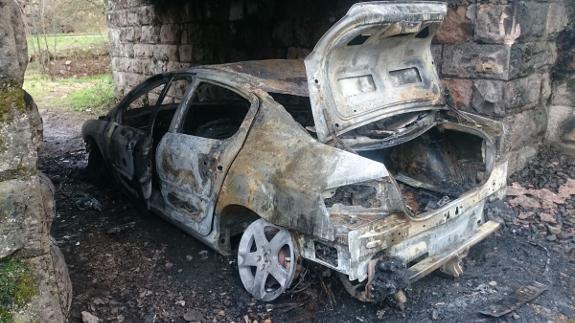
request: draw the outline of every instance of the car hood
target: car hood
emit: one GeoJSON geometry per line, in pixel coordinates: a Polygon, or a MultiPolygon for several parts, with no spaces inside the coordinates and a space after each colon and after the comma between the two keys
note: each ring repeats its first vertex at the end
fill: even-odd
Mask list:
{"type": "Polygon", "coordinates": [[[431,41],[446,13],[447,8],[445,4],[440,2],[414,2],[406,3],[368,2],[354,5],[343,18],[325,33],[305,60],[309,91],[318,139],[324,142],[334,137],[366,124],[402,113],[434,109],[444,104],[440,83],[431,52],[431,41]]]}

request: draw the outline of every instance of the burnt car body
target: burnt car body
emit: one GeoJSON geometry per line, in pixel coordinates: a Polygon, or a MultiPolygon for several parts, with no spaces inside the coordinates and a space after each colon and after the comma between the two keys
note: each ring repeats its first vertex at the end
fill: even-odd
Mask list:
{"type": "Polygon", "coordinates": [[[366,302],[400,294],[403,287],[437,269],[456,276],[461,274],[460,261],[469,248],[496,230],[499,224],[484,219],[483,209],[486,199],[501,196],[505,187],[507,167],[503,145],[504,129],[500,122],[456,110],[446,104],[430,49],[431,40],[446,13],[445,3],[421,2],[403,4],[374,2],[354,5],[321,39],[306,60],[265,60],[196,67],[185,71],[156,75],[135,88],[105,117],[85,123],[82,133],[91,153],[90,163],[105,163],[115,178],[151,209],[222,254],[231,254],[230,238],[242,234],[238,252],[238,266],[244,287],[255,297],[269,302],[286,290],[297,274],[298,260],[303,257],[339,272],[348,292],[366,302]]]}

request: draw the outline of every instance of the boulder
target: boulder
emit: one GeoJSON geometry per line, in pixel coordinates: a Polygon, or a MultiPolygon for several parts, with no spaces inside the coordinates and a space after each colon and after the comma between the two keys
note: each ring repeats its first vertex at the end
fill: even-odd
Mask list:
{"type": "Polygon", "coordinates": [[[21,88],[27,63],[27,56],[25,35],[19,9],[14,0],[0,0],[0,254],[0,273],[3,277],[2,284],[14,284],[6,296],[12,300],[0,303],[0,321],[33,322],[66,322],[71,302],[71,285],[64,258],[50,236],[50,227],[55,214],[54,203],[54,189],[49,179],[40,173],[37,168],[38,150],[42,141],[42,121],[32,97],[21,88]]]}

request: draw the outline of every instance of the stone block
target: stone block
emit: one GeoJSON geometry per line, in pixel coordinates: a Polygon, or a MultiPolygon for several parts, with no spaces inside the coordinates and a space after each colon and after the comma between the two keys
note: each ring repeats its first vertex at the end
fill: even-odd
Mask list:
{"type": "Polygon", "coordinates": [[[511,1],[507,3],[496,4],[492,3],[483,3],[477,5],[477,10],[475,28],[475,40],[486,43],[511,44],[517,42],[522,42],[538,40],[543,40],[546,36],[549,3],[530,1],[511,1]]]}
{"type": "Polygon", "coordinates": [[[194,45],[180,45],[179,48],[179,58],[180,62],[191,62],[193,61],[192,50],[194,45]]]}
{"type": "Polygon", "coordinates": [[[116,54],[113,56],[124,57],[134,57],[134,45],[132,44],[122,44],[118,46],[117,45],[116,54]]]}
{"type": "Polygon", "coordinates": [[[566,0],[562,1],[553,2],[549,3],[549,8],[547,13],[546,32],[548,38],[553,38],[560,32],[566,28],[569,23],[572,16],[575,10],[575,7],[572,0],[566,0]],[[568,1],[571,1],[571,6],[567,5],[568,1]]]}
{"type": "Polygon", "coordinates": [[[547,122],[547,108],[539,106],[534,109],[528,110],[517,114],[509,115],[504,118],[504,122],[507,128],[507,132],[505,138],[506,147],[508,147],[512,150],[520,149],[521,147],[532,146],[539,144],[543,138],[546,130],[547,122]]]}
{"type": "Polygon", "coordinates": [[[513,110],[519,108],[523,109],[532,107],[540,103],[542,74],[532,74],[530,76],[510,81],[505,84],[504,99],[504,104],[508,114],[513,110]]]}
{"type": "Polygon", "coordinates": [[[156,44],[160,42],[160,33],[161,27],[159,26],[151,25],[149,26],[142,26],[140,42],[146,44],[156,44]]]}
{"type": "Polygon", "coordinates": [[[133,58],[124,58],[122,64],[123,62],[123,70],[126,72],[141,74],[145,74],[144,69],[142,65],[145,64],[146,60],[139,59],[133,58]]]}
{"type": "Polygon", "coordinates": [[[510,5],[480,4],[476,8],[475,40],[486,43],[509,44],[514,43],[520,34],[520,27],[515,23],[514,16],[514,7],[510,5]]]}
{"type": "Polygon", "coordinates": [[[156,46],[148,44],[134,44],[133,47],[133,57],[142,58],[150,58],[154,56],[154,51],[155,51],[162,47],[167,45],[158,45],[156,46]]]}
{"type": "Polygon", "coordinates": [[[162,61],[178,61],[179,59],[179,55],[178,46],[176,45],[148,45],[152,47],[153,47],[152,52],[152,56],[156,59],[162,61]]]}
{"type": "Polygon", "coordinates": [[[571,74],[570,76],[558,81],[554,85],[551,103],[554,105],[575,106],[575,74],[571,74]]]}
{"type": "Polygon", "coordinates": [[[125,28],[120,28],[119,33],[119,39],[120,43],[135,43],[140,41],[141,35],[141,28],[139,27],[123,27],[125,28]]]}
{"type": "Polygon", "coordinates": [[[520,27],[520,34],[517,40],[521,42],[540,40],[546,37],[546,31],[549,3],[544,2],[526,1],[518,1],[512,5],[514,5],[515,13],[515,23],[520,27]]]}
{"type": "Polygon", "coordinates": [[[122,64],[121,59],[123,58],[117,57],[112,57],[111,60],[111,67],[113,71],[118,71],[122,69],[122,64]]]}
{"type": "Polygon", "coordinates": [[[544,138],[549,142],[559,142],[561,141],[567,127],[566,126],[571,120],[575,119],[575,107],[571,106],[565,106],[551,105],[548,109],[548,120],[546,133],[544,138]]]}
{"type": "Polygon", "coordinates": [[[179,42],[181,38],[181,30],[180,25],[174,24],[166,24],[168,25],[163,25],[161,26],[160,35],[160,42],[164,44],[175,44],[179,42]]]}
{"type": "Polygon", "coordinates": [[[139,10],[137,9],[128,9],[126,12],[126,25],[129,26],[135,26],[139,25],[140,18],[139,17],[139,10]]]}
{"type": "Polygon", "coordinates": [[[557,54],[556,47],[554,42],[532,42],[528,43],[519,43],[511,45],[509,68],[509,78],[511,79],[527,75],[553,65],[557,58],[557,54]]]}
{"type": "Polygon", "coordinates": [[[117,27],[121,26],[124,22],[121,17],[122,16],[122,12],[117,10],[112,10],[114,11],[109,11],[107,14],[108,27],[110,28],[117,27]]]}
{"type": "Polygon", "coordinates": [[[471,106],[474,111],[483,115],[488,116],[500,117],[505,115],[504,96],[504,87],[505,85],[503,81],[489,80],[476,80],[474,82],[471,102],[471,106]]]}
{"type": "Polygon", "coordinates": [[[506,45],[489,45],[470,43],[464,43],[466,44],[444,45],[443,50],[443,58],[441,68],[441,75],[464,78],[480,78],[507,79],[509,74],[509,57],[510,47],[506,45]]]}
{"type": "Polygon", "coordinates": [[[474,80],[471,104],[472,109],[477,112],[484,115],[497,117],[501,117],[516,111],[529,109],[540,104],[540,100],[542,85],[541,85],[543,76],[539,74],[534,74],[527,77],[514,80],[508,82],[495,80],[474,80]]]}
{"type": "Polygon", "coordinates": [[[139,24],[142,25],[150,25],[155,24],[158,22],[155,11],[155,7],[152,5],[147,5],[149,6],[144,6],[138,9],[139,24]]]}
{"type": "Polygon", "coordinates": [[[461,109],[466,109],[471,106],[471,101],[473,90],[473,81],[466,79],[443,79],[442,81],[444,86],[448,89],[453,101],[454,107],[461,109]]]}
{"type": "Polygon", "coordinates": [[[108,31],[108,39],[111,46],[115,46],[116,45],[120,42],[120,32],[121,28],[109,28],[108,31]]]}
{"type": "Polygon", "coordinates": [[[168,71],[168,63],[167,61],[157,60],[153,60],[148,62],[147,67],[150,73],[149,74],[151,75],[163,73],[168,71]]]}
{"type": "Polygon", "coordinates": [[[456,5],[448,8],[447,16],[438,31],[435,37],[435,41],[445,44],[453,44],[465,42],[473,36],[473,29],[472,22],[468,17],[468,7],[456,5]]]}

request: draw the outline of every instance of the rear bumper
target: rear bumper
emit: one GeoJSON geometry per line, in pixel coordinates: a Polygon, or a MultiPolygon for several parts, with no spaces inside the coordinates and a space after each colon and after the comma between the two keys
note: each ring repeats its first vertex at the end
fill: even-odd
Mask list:
{"type": "Polygon", "coordinates": [[[460,261],[462,257],[466,256],[470,248],[486,238],[501,227],[499,223],[492,221],[488,221],[480,226],[465,240],[460,243],[457,243],[437,254],[420,259],[408,268],[407,264],[400,258],[395,255],[382,255],[370,260],[368,267],[368,278],[365,285],[354,286],[344,281],[344,285],[348,291],[355,297],[362,301],[369,302],[377,302],[382,301],[387,297],[395,294],[401,291],[410,284],[422,278],[438,269],[458,277],[461,273],[460,261]]]}
{"type": "Polygon", "coordinates": [[[333,243],[315,241],[311,239],[302,241],[302,253],[303,257],[326,266],[346,275],[350,281],[365,282],[371,280],[370,273],[374,264],[372,260],[395,259],[404,264],[409,281],[417,280],[461,255],[467,249],[485,238],[497,229],[497,223],[485,222],[483,211],[486,200],[491,196],[498,196],[503,193],[506,185],[507,162],[503,161],[495,165],[489,178],[482,186],[465,194],[458,199],[425,215],[420,219],[411,219],[401,214],[393,214],[353,229],[347,233],[345,239],[337,240],[333,243]],[[324,257],[318,257],[318,244],[325,246],[329,253],[324,253],[324,257]],[[333,261],[325,261],[326,256],[332,255],[333,261]]]}
{"type": "Polygon", "coordinates": [[[455,245],[454,247],[432,257],[428,257],[408,268],[409,274],[409,281],[413,282],[427,275],[452,261],[459,261],[461,257],[467,255],[469,248],[480,242],[499,229],[500,225],[499,223],[492,221],[488,221],[480,226],[470,238],[460,244],[455,245]]]}

